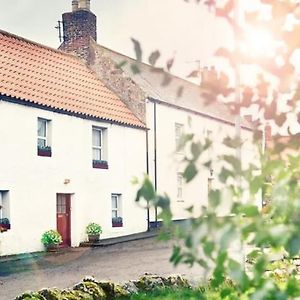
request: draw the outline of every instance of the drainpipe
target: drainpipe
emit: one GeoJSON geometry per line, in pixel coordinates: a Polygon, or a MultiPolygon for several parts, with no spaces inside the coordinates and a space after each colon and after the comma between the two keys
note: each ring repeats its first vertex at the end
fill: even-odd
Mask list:
{"type": "MultiPolygon", "coordinates": [[[[157,191],[157,114],[156,101],[154,101],[154,108],[153,106],[154,112],[153,110],[154,116],[154,183],[155,191],[157,191]]],[[[157,229],[158,225],[158,219],[157,214],[158,216],[157,210],[157,206],[155,206],[155,226],[157,229]]]]}
{"type": "MultiPolygon", "coordinates": [[[[148,129],[146,129],[146,172],[148,176],[149,174],[149,148],[148,133],[148,129]]],[[[149,200],[147,200],[147,231],[150,231],[150,215],[149,200]]]]}

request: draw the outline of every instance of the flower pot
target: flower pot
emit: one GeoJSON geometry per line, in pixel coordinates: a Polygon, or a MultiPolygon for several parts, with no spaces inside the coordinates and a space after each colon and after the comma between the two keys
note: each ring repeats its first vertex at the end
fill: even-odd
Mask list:
{"type": "Polygon", "coordinates": [[[99,161],[93,160],[93,168],[102,169],[108,169],[108,166],[107,161],[99,161]]]}
{"type": "Polygon", "coordinates": [[[112,225],[112,227],[123,227],[123,223],[121,222],[113,222],[112,225]]]}
{"type": "Polygon", "coordinates": [[[91,243],[99,241],[100,235],[101,234],[95,234],[93,235],[88,235],[88,239],[90,243],[91,241],[91,243]]]}
{"type": "Polygon", "coordinates": [[[59,248],[59,245],[57,244],[54,244],[46,246],[47,253],[48,252],[58,252],[59,248]]]}
{"type": "Polygon", "coordinates": [[[42,148],[38,148],[37,150],[38,156],[49,157],[53,156],[52,155],[52,153],[51,148],[44,148],[46,149],[42,148]]]}

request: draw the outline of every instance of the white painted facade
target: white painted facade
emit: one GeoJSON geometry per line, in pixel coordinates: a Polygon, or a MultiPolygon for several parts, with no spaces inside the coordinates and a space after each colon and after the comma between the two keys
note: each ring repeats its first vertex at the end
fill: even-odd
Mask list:
{"type": "MultiPolygon", "coordinates": [[[[233,124],[196,112],[188,111],[182,108],[158,101],[156,104],[156,129],[157,181],[157,191],[161,194],[167,193],[171,200],[171,207],[173,214],[173,219],[178,220],[185,219],[191,215],[185,210],[194,205],[195,215],[199,215],[201,206],[207,206],[208,202],[208,190],[210,174],[209,170],[200,167],[198,175],[189,184],[183,183],[182,188],[182,197],[178,198],[178,173],[182,173],[186,165],[180,163],[184,157],[184,153],[180,153],[176,152],[176,137],[175,128],[176,124],[182,124],[184,133],[194,133],[196,140],[204,140],[208,133],[213,143],[212,150],[210,151],[208,159],[212,160],[214,173],[212,183],[214,187],[221,187],[220,182],[218,180],[218,175],[223,164],[216,161],[217,155],[227,154],[236,155],[236,152],[223,145],[223,139],[228,136],[235,137],[235,128],[233,124]]],[[[154,104],[153,100],[147,100],[147,125],[149,129],[149,173],[153,183],[155,181],[154,124],[154,104]]],[[[241,137],[243,141],[242,151],[242,163],[244,166],[250,163],[258,162],[258,152],[252,141],[253,133],[250,129],[241,129],[241,137]]],[[[151,209],[150,218],[151,222],[155,221],[155,216],[154,209],[151,209]]],[[[220,209],[220,214],[225,214],[227,209],[224,204],[220,209]]],[[[256,203],[259,207],[261,204],[261,196],[257,195],[256,203]]]]}
{"type": "Polygon", "coordinates": [[[32,107],[7,102],[0,99],[0,189],[6,209],[4,217],[10,218],[11,229],[0,234],[0,255],[5,255],[44,250],[41,240],[42,233],[50,229],[56,229],[56,197],[57,193],[71,194],[71,246],[78,246],[81,241],[86,241],[85,227],[88,223],[93,222],[99,223],[103,229],[102,238],[106,238],[146,231],[147,227],[146,210],[137,206],[134,200],[137,188],[130,183],[134,176],[142,176],[146,171],[146,154],[145,131],[138,129],[102,122],[89,120],[32,107]],[[92,167],[92,130],[93,126],[105,128],[107,135],[107,153],[108,169],[96,169],[92,167]],[[52,157],[42,157],[37,155],[37,122],[38,118],[50,120],[52,157]],[[121,212],[123,219],[123,227],[112,228],[112,211],[111,194],[121,194],[121,212]]]}

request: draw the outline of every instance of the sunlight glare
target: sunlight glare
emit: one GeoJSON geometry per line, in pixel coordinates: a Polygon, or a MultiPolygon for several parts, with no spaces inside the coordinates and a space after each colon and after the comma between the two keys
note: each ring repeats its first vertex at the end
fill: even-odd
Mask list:
{"type": "Polygon", "coordinates": [[[270,57],[274,56],[276,51],[277,45],[276,41],[273,39],[272,35],[269,31],[262,29],[256,29],[250,28],[252,29],[247,29],[244,34],[244,38],[240,43],[240,45],[242,53],[246,54],[252,57],[270,57]]]}

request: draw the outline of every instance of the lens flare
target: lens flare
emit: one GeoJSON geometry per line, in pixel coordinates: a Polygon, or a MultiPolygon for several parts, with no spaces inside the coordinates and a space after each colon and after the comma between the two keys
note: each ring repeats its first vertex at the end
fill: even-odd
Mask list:
{"type": "Polygon", "coordinates": [[[252,29],[246,29],[244,33],[244,37],[245,38],[240,41],[240,45],[242,53],[246,54],[253,57],[272,57],[276,54],[276,50],[278,46],[278,44],[274,39],[272,35],[269,31],[262,29],[256,29],[250,28],[252,29]]]}

